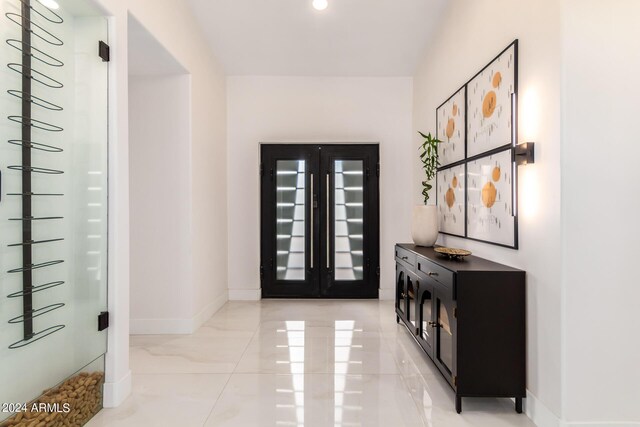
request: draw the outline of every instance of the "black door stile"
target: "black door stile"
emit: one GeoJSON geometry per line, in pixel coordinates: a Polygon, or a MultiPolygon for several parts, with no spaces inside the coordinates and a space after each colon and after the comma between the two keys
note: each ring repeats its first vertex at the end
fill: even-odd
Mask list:
{"type": "MultiPolygon", "coordinates": [[[[263,297],[320,298],[377,298],[379,285],[379,243],[378,146],[370,144],[342,144],[320,145],[298,144],[261,144],[261,277],[263,297]],[[283,203],[284,194],[278,194],[277,182],[281,183],[280,190],[294,191],[291,177],[283,184],[287,174],[293,176],[292,170],[278,170],[278,166],[296,167],[292,161],[304,161],[304,278],[299,268],[295,271],[283,266],[283,256],[288,260],[300,255],[299,245],[294,245],[293,238],[300,239],[300,226],[295,234],[295,215],[300,216],[300,196],[293,205],[293,226],[278,236],[278,220],[283,222],[279,229],[286,229],[286,222],[291,220],[282,217],[282,211],[275,212],[282,204],[285,210],[290,203],[283,203]],[[347,174],[355,175],[361,184],[362,197],[362,202],[353,204],[362,206],[362,218],[340,218],[342,234],[338,239],[352,241],[351,231],[344,235],[344,229],[350,230],[348,221],[353,221],[356,227],[362,227],[362,247],[356,251],[342,250],[341,260],[351,260],[351,271],[359,270],[355,277],[345,278],[350,272],[349,267],[336,266],[336,194],[340,193],[342,201],[342,215],[346,215],[347,174]],[[336,188],[336,163],[342,169],[350,165],[358,165],[358,171],[340,171],[342,187],[336,188]],[[283,240],[289,239],[289,248],[296,248],[297,252],[283,250],[283,240]],[[354,259],[363,265],[354,266],[354,259]],[[282,278],[282,269],[287,276],[282,278]]],[[[303,192],[299,175],[295,190],[297,194],[303,192]]]]}

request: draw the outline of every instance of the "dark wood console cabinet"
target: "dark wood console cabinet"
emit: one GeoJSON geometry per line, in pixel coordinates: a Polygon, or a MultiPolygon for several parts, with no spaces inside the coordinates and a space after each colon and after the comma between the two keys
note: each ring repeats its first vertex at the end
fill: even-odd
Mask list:
{"type": "Polygon", "coordinates": [[[525,272],[473,256],[460,261],[447,259],[438,254],[431,248],[416,246],[412,244],[397,244],[395,249],[396,263],[396,319],[403,322],[417,343],[432,360],[456,393],[456,411],[460,414],[462,407],[462,397],[504,397],[515,398],[515,408],[518,413],[522,413],[522,400],[526,395],[526,351],[525,272]]]}

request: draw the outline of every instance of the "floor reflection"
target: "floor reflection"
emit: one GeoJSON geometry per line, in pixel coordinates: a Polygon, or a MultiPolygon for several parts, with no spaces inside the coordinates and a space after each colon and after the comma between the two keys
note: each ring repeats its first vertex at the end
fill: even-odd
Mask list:
{"type": "MultiPolygon", "coordinates": [[[[288,360],[279,360],[275,363],[282,364],[288,364],[291,375],[291,389],[276,388],[276,392],[278,396],[277,412],[282,413],[282,418],[279,417],[275,424],[285,426],[304,426],[305,422],[305,396],[304,392],[305,386],[304,366],[305,358],[305,321],[285,321],[285,329],[277,329],[277,334],[286,334],[287,346],[289,351],[288,360]],[[295,419],[289,417],[293,414],[295,419]]],[[[280,344],[276,344],[276,348],[284,346],[280,344]]]]}
{"type": "Polygon", "coordinates": [[[334,346],[334,426],[347,426],[360,425],[356,422],[349,422],[346,420],[355,419],[359,419],[357,412],[362,410],[362,406],[351,403],[354,401],[359,402],[362,394],[361,385],[361,378],[356,376],[347,377],[346,375],[349,371],[349,364],[362,364],[362,360],[352,359],[351,352],[351,348],[362,348],[362,345],[353,344],[354,332],[362,332],[362,329],[355,329],[355,321],[351,320],[344,321],[335,321],[334,346]],[[349,390],[347,390],[347,380],[349,383],[349,390]]]}
{"type": "Polygon", "coordinates": [[[469,400],[462,415],[455,414],[452,390],[424,353],[420,352],[405,328],[396,324],[393,303],[373,301],[293,301],[267,300],[253,303],[228,303],[194,335],[136,336],[131,339],[131,365],[133,369],[133,394],[121,407],[103,411],[90,422],[89,427],[192,426],[196,427],[257,426],[327,426],[342,427],[359,426],[534,427],[527,417],[516,415],[508,399],[469,400]]]}
{"type": "MultiPolygon", "coordinates": [[[[333,419],[328,421],[335,426],[353,426],[360,425],[361,413],[363,409],[361,402],[363,392],[362,375],[353,375],[353,365],[363,365],[362,357],[353,349],[364,349],[363,344],[356,343],[356,337],[363,332],[362,328],[356,327],[357,321],[353,320],[335,320],[330,336],[325,338],[331,347],[323,349],[326,353],[333,353],[332,379],[333,387],[333,419]]],[[[288,365],[291,384],[286,388],[276,388],[277,398],[276,408],[279,414],[276,424],[284,426],[301,426],[318,421],[313,419],[305,419],[305,404],[311,402],[306,402],[305,391],[305,354],[319,350],[308,345],[306,330],[308,321],[285,321],[283,328],[276,329],[277,337],[286,337],[286,340],[276,339],[276,349],[287,348],[287,358],[275,362],[281,365],[288,365]]],[[[362,369],[355,369],[355,373],[360,373],[362,369]]]]}

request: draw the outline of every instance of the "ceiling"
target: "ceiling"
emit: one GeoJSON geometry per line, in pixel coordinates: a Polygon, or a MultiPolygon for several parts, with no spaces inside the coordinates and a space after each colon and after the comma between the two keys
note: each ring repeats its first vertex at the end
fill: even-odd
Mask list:
{"type": "Polygon", "coordinates": [[[445,8],[447,0],[329,0],[329,7],[323,11],[313,9],[311,0],[188,0],[216,56],[222,63],[228,75],[349,76],[412,76],[417,63],[445,8]]]}

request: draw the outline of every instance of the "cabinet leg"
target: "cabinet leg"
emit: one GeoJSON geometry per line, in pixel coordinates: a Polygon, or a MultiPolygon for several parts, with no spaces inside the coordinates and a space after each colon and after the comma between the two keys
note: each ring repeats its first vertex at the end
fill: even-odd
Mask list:
{"type": "Polygon", "coordinates": [[[518,414],[520,414],[523,412],[522,405],[522,398],[518,397],[516,397],[515,400],[515,409],[518,414]]]}
{"type": "Polygon", "coordinates": [[[456,411],[459,415],[461,413],[462,409],[462,397],[456,395],[455,400],[456,411]]]}
{"type": "Polygon", "coordinates": [[[396,315],[396,322],[399,323],[400,323],[400,319],[398,315],[396,315]]]}

